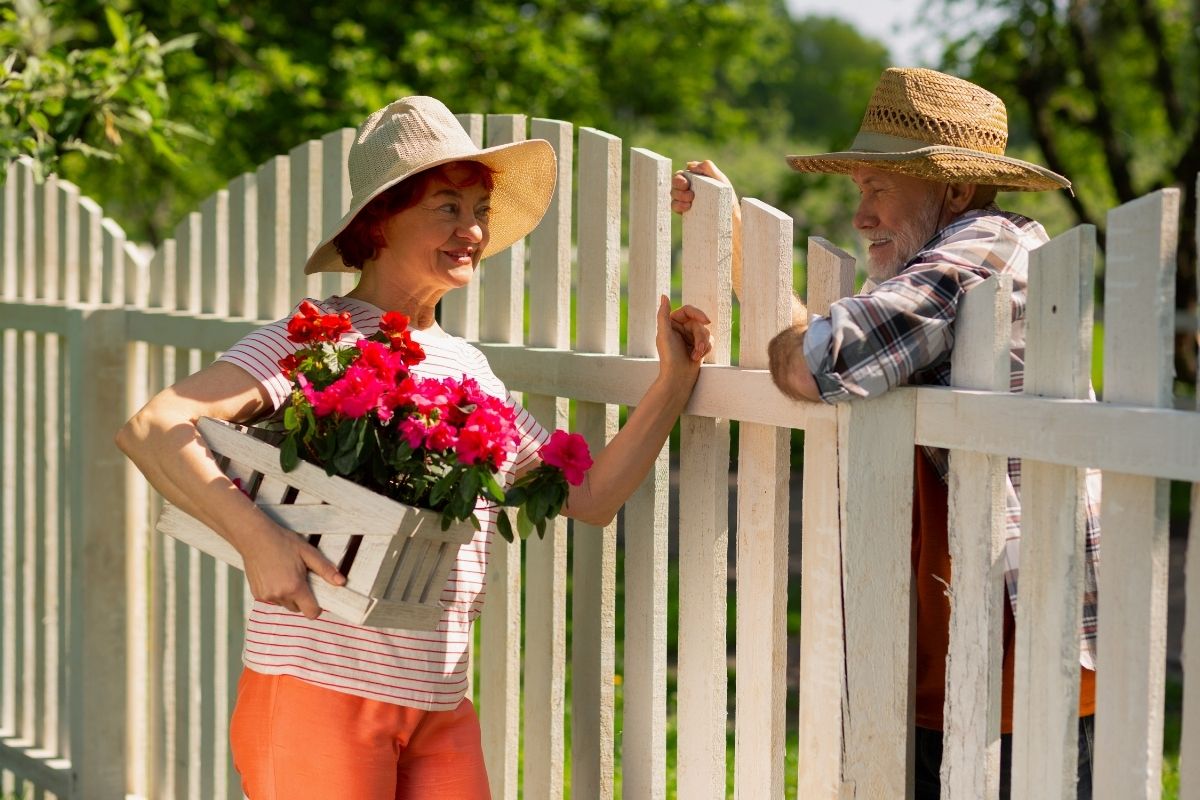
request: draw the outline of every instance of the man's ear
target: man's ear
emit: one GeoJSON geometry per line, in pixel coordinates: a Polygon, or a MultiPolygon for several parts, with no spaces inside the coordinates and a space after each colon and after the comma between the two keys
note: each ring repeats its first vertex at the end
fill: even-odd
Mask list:
{"type": "Polygon", "coordinates": [[[980,187],[976,184],[968,183],[953,183],[948,186],[946,198],[946,205],[949,211],[956,217],[965,211],[976,207],[974,203],[980,187]]]}

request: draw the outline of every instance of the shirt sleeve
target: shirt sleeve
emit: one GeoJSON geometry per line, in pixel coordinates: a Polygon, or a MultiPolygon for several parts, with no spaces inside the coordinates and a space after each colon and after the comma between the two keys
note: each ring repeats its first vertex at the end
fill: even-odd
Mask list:
{"type": "Polygon", "coordinates": [[[966,286],[978,282],[981,277],[956,266],[943,264],[916,264],[899,275],[880,284],[871,293],[857,295],[834,302],[827,317],[815,317],[805,338],[805,357],[824,401],[833,402],[876,396],[908,381],[914,374],[947,358],[953,344],[956,309],[966,286]]]}
{"type": "Polygon", "coordinates": [[[295,352],[299,346],[287,339],[286,319],[262,327],[248,334],[219,356],[217,360],[231,363],[247,371],[266,388],[272,404],[272,411],[277,410],[290,396],[291,384],[279,365],[279,360],[295,352]]]}
{"type": "Polygon", "coordinates": [[[519,434],[518,448],[514,460],[511,475],[516,475],[529,468],[536,465],[540,448],[550,439],[550,433],[522,406],[509,394],[507,398],[509,402],[517,412],[515,423],[519,434]]]}

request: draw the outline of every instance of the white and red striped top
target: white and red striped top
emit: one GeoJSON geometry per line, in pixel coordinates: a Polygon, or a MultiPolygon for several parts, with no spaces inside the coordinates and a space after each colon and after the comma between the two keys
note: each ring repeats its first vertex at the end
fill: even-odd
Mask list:
{"type": "MultiPolygon", "coordinates": [[[[260,673],[286,675],[358,696],[428,710],[452,710],[464,697],[467,686],[467,657],[471,639],[471,625],[482,607],[485,589],[485,570],[494,528],[495,508],[481,501],[475,512],[482,526],[471,542],[462,546],[441,597],[445,610],[435,632],[380,629],[352,625],[324,617],[315,621],[275,605],[255,601],[248,619],[243,655],[246,666],[260,673]]],[[[512,400],[501,381],[493,373],[483,353],[463,340],[439,332],[413,331],[413,337],[425,350],[427,359],[413,368],[413,374],[425,377],[473,377],[488,394],[512,400]]],[[[286,319],[253,331],[219,357],[246,370],[266,387],[275,410],[290,396],[290,384],[276,362],[297,349],[287,338],[286,319]]],[[[518,406],[519,449],[501,470],[506,486],[517,472],[530,464],[549,435],[528,412],[518,406]]],[[[327,313],[349,312],[354,329],[349,336],[369,336],[377,331],[381,309],[355,299],[334,296],[316,304],[327,313]]]]}

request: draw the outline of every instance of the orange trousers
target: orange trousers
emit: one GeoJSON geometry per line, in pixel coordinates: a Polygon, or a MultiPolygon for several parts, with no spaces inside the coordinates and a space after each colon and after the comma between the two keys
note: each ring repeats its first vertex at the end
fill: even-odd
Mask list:
{"type": "Polygon", "coordinates": [[[428,711],[367,699],[310,684],[289,676],[269,676],[244,668],[229,732],[235,765],[242,778],[243,791],[253,800],[491,800],[482,751],[479,722],[470,699],[465,699],[453,711],[428,711]]]}

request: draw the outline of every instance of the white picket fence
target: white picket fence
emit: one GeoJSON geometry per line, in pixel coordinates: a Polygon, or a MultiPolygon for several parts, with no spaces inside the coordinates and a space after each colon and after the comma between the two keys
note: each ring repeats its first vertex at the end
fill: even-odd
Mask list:
{"type": "MultiPolygon", "coordinates": [[[[1179,193],[1167,189],[1111,211],[1105,305],[1104,403],[1089,400],[1094,230],[1078,227],[1039,250],[1030,269],[1026,395],[1007,394],[1008,286],[995,279],[972,291],[958,328],[954,389],[905,388],[875,400],[832,406],[789,402],[773,388],[765,369],[765,342],[787,322],[792,265],[792,221],[759,201],[743,200],[745,284],[738,366],[731,366],[731,191],[698,177],[696,206],[683,222],[683,299],[708,311],[718,340],[682,421],[678,531],[679,615],[668,616],[668,453],[626,506],[623,554],[613,527],[556,524],[543,541],[494,545],[475,685],[495,798],[613,798],[660,798],[668,796],[668,717],[676,715],[675,797],[725,797],[728,725],[733,717],[735,795],[744,800],[785,796],[789,428],[805,430],[797,796],[804,798],[893,798],[909,793],[911,469],[914,443],[952,449],[951,547],[955,558],[954,615],[948,682],[947,798],[994,797],[998,764],[1000,603],[997,482],[1006,456],[1025,458],[1026,504],[1015,709],[1014,798],[1072,797],[1082,542],[1077,503],[1083,467],[1105,470],[1096,798],[1159,798],[1166,631],[1166,478],[1200,483],[1200,413],[1171,409],[1171,343],[1179,193]],[[728,698],[728,455],[732,420],[739,421],[736,550],[736,696],[728,698]],[[675,701],[668,700],[667,631],[678,634],[675,701]],[[623,556],[625,596],[617,608],[617,559],[623,556]],[[623,661],[617,664],[617,615],[624,620],[623,661]],[[616,676],[623,677],[620,729],[615,710],[616,676]],[[566,640],[569,583],[572,638],[566,640]]],[[[146,262],[97,206],[64,181],[35,182],[25,163],[11,165],[0,199],[0,381],[0,792],[64,798],[239,798],[225,734],[238,676],[245,589],[238,573],[152,532],[161,502],[111,444],[114,431],[153,393],[199,367],[260,322],[282,317],[298,297],[347,290],[344,275],[302,276],[297,265],[349,199],[343,166],[353,131],[339,130],[272,160],[207,199],[146,262]]],[[[549,139],[558,152],[560,183],[547,219],[527,240],[486,263],[477,282],[445,299],[444,325],[481,345],[497,373],[545,425],[564,427],[573,401],[575,426],[596,446],[615,433],[619,406],[635,403],[653,378],[655,298],[670,287],[669,160],[631,148],[626,182],[620,139],[566,123],[504,114],[468,116],[461,119],[477,141],[495,144],[531,136],[549,139]],[[629,300],[624,353],[619,339],[622,286],[629,300]],[[627,251],[621,243],[622,189],[628,189],[627,251]]],[[[808,245],[808,304],[817,313],[853,289],[853,260],[825,241],[808,245]]],[[[1200,793],[1200,701],[1185,702],[1181,797],[1200,793]]],[[[1188,649],[1200,648],[1200,626],[1191,627],[1188,649]]],[[[1188,604],[1200,604],[1200,586],[1189,586],[1188,604]]]]}

